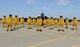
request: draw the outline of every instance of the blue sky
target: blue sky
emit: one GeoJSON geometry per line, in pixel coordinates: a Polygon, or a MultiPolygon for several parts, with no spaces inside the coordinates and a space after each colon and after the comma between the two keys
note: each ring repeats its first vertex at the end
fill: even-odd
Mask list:
{"type": "Polygon", "coordinates": [[[72,19],[74,16],[78,18],[76,19],[80,19],[80,0],[0,0],[0,18],[4,16],[5,15],[8,17],[9,14],[13,14],[13,16],[14,18],[14,15],[18,15],[18,17],[23,17],[21,16],[25,17],[32,16],[33,17],[37,17],[39,14],[40,16],[40,14],[42,11],[43,10],[46,16],[51,17],[51,16],[54,17],[60,18],[58,17],[61,15],[65,17],[63,18],[68,17],[70,19],[72,19]]]}

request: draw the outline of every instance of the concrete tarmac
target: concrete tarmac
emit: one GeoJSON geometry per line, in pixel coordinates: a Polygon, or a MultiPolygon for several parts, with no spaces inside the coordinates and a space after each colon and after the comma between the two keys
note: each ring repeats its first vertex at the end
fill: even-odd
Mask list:
{"type": "Polygon", "coordinates": [[[69,24],[69,29],[65,29],[64,33],[63,31],[57,31],[57,29],[55,26],[54,30],[49,30],[48,26],[47,28],[43,28],[43,31],[42,32],[38,32],[36,31],[36,27],[35,27],[32,29],[27,29],[27,25],[24,25],[26,26],[19,29],[12,31],[8,31],[7,33],[6,28],[7,27],[3,28],[1,22],[0,24],[0,47],[80,47],[80,25],[78,26],[78,30],[74,30],[70,29],[73,27],[70,25],[69,24]]]}

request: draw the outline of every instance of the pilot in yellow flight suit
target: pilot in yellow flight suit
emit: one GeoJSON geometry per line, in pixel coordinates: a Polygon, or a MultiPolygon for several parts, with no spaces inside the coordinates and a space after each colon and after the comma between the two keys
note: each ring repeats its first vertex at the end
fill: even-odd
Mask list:
{"type": "Polygon", "coordinates": [[[28,29],[32,29],[32,18],[30,17],[27,19],[28,29]]]}
{"type": "Polygon", "coordinates": [[[50,24],[49,29],[54,29],[54,20],[52,16],[49,21],[49,26],[50,24]]]}
{"type": "Polygon", "coordinates": [[[42,20],[41,17],[38,16],[37,21],[37,31],[42,31],[42,26],[41,28],[42,24],[42,20]]]}
{"type": "Polygon", "coordinates": [[[56,17],[54,21],[54,26],[58,27],[58,19],[56,17]]]}
{"type": "Polygon", "coordinates": [[[3,26],[4,28],[7,24],[6,21],[7,19],[5,15],[2,19],[3,26]]]}
{"type": "Polygon", "coordinates": [[[77,30],[78,21],[77,20],[75,16],[72,21],[72,26],[73,30],[76,29],[77,30]]]}
{"type": "Polygon", "coordinates": [[[33,18],[33,27],[36,27],[36,20],[37,19],[33,18]]]}
{"type": "Polygon", "coordinates": [[[68,18],[66,18],[65,23],[66,24],[66,28],[68,28],[69,21],[68,18]]]}
{"type": "Polygon", "coordinates": [[[13,31],[12,27],[13,23],[13,19],[11,13],[7,19],[7,30],[8,32],[10,28],[10,31],[13,31]]]}
{"type": "Polygon", "coordinates": [[[25,23],[24,18],[23,16],[20,20],[20,25],[21,23],[20,27],[24,27],[24,21],[25,23]]]}
{"type": "Polygon", "coordinates": [[[58,31],[60,31],[60,25],[62,28],[63,33],[64,31],[64,21],[63,16],[60,16],[58,28],[58,31]]]}
{"type": "Polygon", "coordinates": [[[51,26],[50,25],[50,24],[49,21],[50,23],[50,18],[47,18],[47,27],[51,26]]]}
{"type": "Polygon", "coordinates": [[[47,18],[44,18],[43,21],[43,27],[46,28],[47,26],[47,18]]]}
{"type": "Polygon", "coordinates": [[[15,17],[13,20],[14,25],[14,29],[18,29],[19,18],[18,18],[16,14],[15,17]]]}

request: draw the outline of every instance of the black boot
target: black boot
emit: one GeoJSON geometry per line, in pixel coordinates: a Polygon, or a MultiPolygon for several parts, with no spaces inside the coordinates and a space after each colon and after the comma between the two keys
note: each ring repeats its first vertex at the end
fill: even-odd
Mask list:
{"type": "Polygon", "coordinates": [[[42,30],[39,31],[42,32],[42,30]]]}
{"type": "Polygon", "coordinates": [[[32,27],[29,28],[32,29],[32,27]]]}
{"type": "Polygon", "coordinates": [[[9,31],[8,28],[7,31],[9,31]]]}
{"type": "Polygon", "coordinates": [[[65,28],[68,29],[68,27],[65,28]]]}
{"type": "Polygon", "coordinates": [[[12,31],[14,30],[9,30],[12,31]]]}
{"type": "Polygon", "coordinates": [[[60,31],[59,28],[58,31],[60,31]]]}
{"type": "Polygon", "coordinates": [[[38,29],[37,32],[39,31],[38,29]]]}

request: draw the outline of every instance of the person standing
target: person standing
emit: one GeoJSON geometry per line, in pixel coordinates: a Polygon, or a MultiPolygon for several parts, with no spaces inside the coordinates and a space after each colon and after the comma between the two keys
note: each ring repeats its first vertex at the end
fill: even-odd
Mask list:
{"type": "Polygon", "coordinates": [[[23,16],[20,20],[20,27],[24,27],[24,21],[25,23],[24,18],[23,16]]]}
{"type": "Polygon", "coordinates": [[[33,27],[36,27],[36,19],[34,17],[32,21],[33,23],[33,27]]]}
{"type": "Polygon", "coordinates": [[[60,16],[58,28],[58,31],[60,31],[60,27],[62,27],[62,31],[64,32],[64,20],[63,16],[60,16]]]}
{"type": "Polygon", "coordinates": [[[42,21],[41,17],[38,16],[37,21],[37,31],[42,31],[42,21]]]}
{"type": "Polygon", "coordinates": [[[47,26],[47,18],[44,18],[43,21],[43,27],[46,28],[47,26]]]}
{"type": "Polygon", "coordinates": [[[54,26],[57,27],[58,27],[58,19],[56,17],[54,21],[54,26]]]}
{"type": "Polygon", "coordinates": [[[49,25],[50,25],[49,29],[54,29],[54,20],[52,16],[49,21],[49,25]]]}
{"type": "Polygon", "coordinates": [[[7,23],[6,22],[7,19],[5,15],[2,19],[3,28],[4,26],[5,28],[7,23]]]}
{"type": "Polygon", "coordinates": [[[16,14],[15,17],[13,20],[14,25],[14,29],[18,29],[19,18],[18,18],[16,14]]]}
{"type": "Polygon", "coordinates": [[[28,29],[32,29],[32,18],[30,16],[27,20],[28,29]]]}
{"type": "Polygon", "coordinates": [[[7,31],[10,31],[8,30],[13,31],[12,27],[13,23],[13,21],[12,15],[11,13],[7,19],[7,31]]]}
{"type": "Polygon", "coordinates": [[[72,23],[72,27],[74,31],[76,29],[77,30],[78,21],[77,21],[76,17],[73,17],[72,23]]]}
{"type": "Polygon", "coordinates": [[[69,21],[67,17],[65,21],[66,27],[67,30],[68,28],[69,21]]]}

